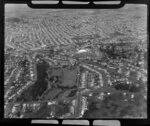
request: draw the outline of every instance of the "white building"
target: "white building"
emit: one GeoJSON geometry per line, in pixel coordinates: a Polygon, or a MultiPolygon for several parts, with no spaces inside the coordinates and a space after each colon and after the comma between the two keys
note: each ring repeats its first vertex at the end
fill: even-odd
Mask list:
{"type": "Polygon", "coordinates": [[[82,104],[81,107],[81,113],[83,116],[84,113],[87,109],[87,98],[86,97],[82,97],[81,104],[82,104]]]}

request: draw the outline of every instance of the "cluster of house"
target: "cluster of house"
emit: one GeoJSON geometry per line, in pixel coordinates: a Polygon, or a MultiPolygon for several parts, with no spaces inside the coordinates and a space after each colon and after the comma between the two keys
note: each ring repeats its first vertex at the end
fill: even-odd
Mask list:
{"type": "MultiPolygon", "coordinates": [[[[80,81],[81,85],[80,88],[90,88],[96,86],[96,84],[95,75],[98,73],[91,72],[87,70],[85,72],[81,73],[81,76],[80,81]]],[[[101,79],[102,79],[102,78],[101,77],[101,79]]]]}
{"type": "MultiPolygon", "coordinates": [[[[12,109],[12,114],[13,114],[13,116],[17,117],[18,115],[17,114],[18,112],[20,112],[20,114],[23,114],[25,112],[29,110],[29,111],[32,110],[33,112],[39,110],[41,106],[40,103],[24,103],[24,104],[15,104],[12,109]]],[[[21,116],[21,115],[20,115],[21,116]]],[[[23,116],[23,115],[22,116],[23,116]]]]}
{"type": "Polygon", "coordinates": [[[75,114],[77,110],[75,109],[79,109],[80,110],[80,115],[78,116],[82,116],[84,113],[88,108],[88,106],[87,97],[82,96],[81,99],[81,101],[77,101],[77,99],[72,100],[72,106],[70,106],[70,111],[73,116],[75,114]],[[79,105],[80,103],[80,108],[78,108],[77,104],[78,106],[78,103],[76,102],[80,102],[79,105]]]}
{"type": "Polygon", "coordinates": [[[30,104],[26,103],[28,104],[24,103],[22,106],[22,110],[24,113],[27,109],[31,109],[33,111],[38,111],[36,110],[40,109],[41,106],[40,103],[32,103],[34,104],[28,103],[30,104]]]}
{"type": "Polygon", "coordinates": [[[81,88],[86,88],[87,82],[87,77],[88,71],[81,73],[81,88]]]}

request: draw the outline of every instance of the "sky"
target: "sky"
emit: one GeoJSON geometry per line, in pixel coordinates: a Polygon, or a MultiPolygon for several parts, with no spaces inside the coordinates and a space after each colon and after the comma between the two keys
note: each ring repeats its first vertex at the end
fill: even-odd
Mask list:
{"type": "Polygon", "coordinates": [[[13,12],[18,11],[23,9],[24,10],[31,10],[31,8],[30,8],[25,4],[6,4],[5,7],[5,12],[13,12]]]}

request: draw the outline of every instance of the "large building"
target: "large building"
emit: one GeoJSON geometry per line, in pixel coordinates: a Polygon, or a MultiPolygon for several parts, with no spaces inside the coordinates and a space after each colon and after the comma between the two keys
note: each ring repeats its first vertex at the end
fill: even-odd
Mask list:
{"type": "Polygon", "coordinates": [[[73,57],[80,59],[84,59],[89,58],[94,59],[99,57],[99,53],[98,52],[94,53],[96,52],[90,49],[81,49],[77,51],[73,57]]]}
{"type": "Polygon", "coordinates": [[[84,97],[83,95],[81,102],[81,112],[82,116],[87,109],[87,97],[84,97]]]}

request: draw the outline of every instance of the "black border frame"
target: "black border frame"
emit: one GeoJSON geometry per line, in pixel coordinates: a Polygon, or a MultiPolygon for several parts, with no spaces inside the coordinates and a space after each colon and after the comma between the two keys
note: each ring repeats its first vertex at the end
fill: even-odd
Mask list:
{"type": "MultiPolygon", "coordinates": [[[[0,51],[0,81],[2,82],[0,86],[0,95],[2,98],[0,104],[0,121],[1,123],[12,124],[30,124],[32,119],[8,119],[4,118],[4,96],[4,84],[3,86],[4,80],[4,42],[4,8],[5,4],[26,4],[30,7],[32,6],[30,2],[30,0],[1,0],[0,3],[0,27],[2,30],[0,33],[1,42],[0,51]]],[[[147,119],[126,119],[114,118],[116,119],[108,118],[104,118],[100,119],[101,120],[119,120],[122,126],[127,125],[145,125],[145,126],[150,124],[149,103],[149,93],[150,95],[149,89],[149,85],[148,85],[147,85],[148,90],[147,104],[147,119]]],[[[150,58],[149,53],[149,39],[150,33],[149,35],[150,23],[150,18],[149,20],[150,15],[149,11],[150,7],[150,1],[148,0],[124,0],[126,4],[143,4],[147,5],[147,33],[148,42],[147,40],[148,48],[148,62],[150,58]]],[[[77,8],[86,9],[90,8],[95,9],[104,9],[106,8],[111,9],[115,7],[110,6],[103,6],[105,7],[100,6],[96,6],[90,3],[88,6],[80,5],[74,6],[66,5],[61,5],[61,3],[57,4],[59,5],[53,7],[51,6],[42,6],[42,8],[65,8],[70,9],[77,8]],[[68,7],[69,6],[71,7],[68,7]]],[[[85,120],[89,120],[89,125],[92,125],[93,120],[99,120],[99,119],[87,119],[85,120]]],[[[55,119],[58,120],[60,125],[62,125],[62,120],[64,119],[55,119]]],[[[148,74],[149,76],[149,61],[148,63],[148,74]]],[[[80,119],[81,118],[77,119],[74,120],[84,120],[84,118],[80,119]]],[[[33,8],[39,7],[37,6],[33,6],[33,8]]],[[[148,76],[148,81],[147,83],[149,84],[149,78],[148,76]]],[[[45,120],[51,120],[49,119],[42,119],[45,120]]],[[[99,1],[97,0],[91,0],[94,1],[99,1]]],[[[91,1],[89,0],[84,0],[87,1],[91,1]]],[[[57,124],[53,124],[51,125],[55,125],[57,124]]],[[[63,0],[59,0],[61,1],[63,0]]],[[[121,5],[120,7],[122,7],[121,5]]],[[[71,120],[73,120],[72,118],[71,120]]]]}

